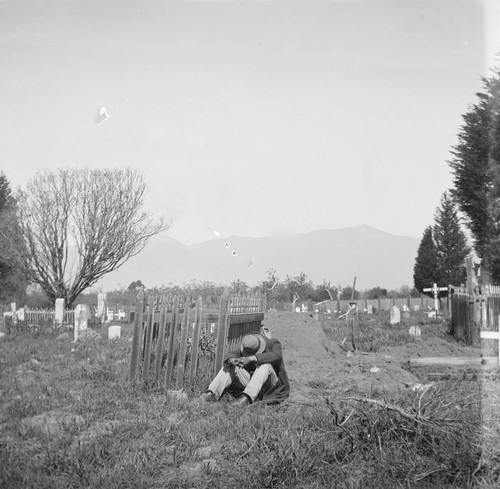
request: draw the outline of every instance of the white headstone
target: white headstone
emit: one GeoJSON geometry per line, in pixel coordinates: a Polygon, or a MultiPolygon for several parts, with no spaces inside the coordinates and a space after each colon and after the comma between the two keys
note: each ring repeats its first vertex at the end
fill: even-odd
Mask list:
{"type": "Polygon", "coordinates": [[[405,304],[404,303],[402,310],[403,308],[403,312],[408,312],[409,310],[408,306],[405,304]]]}
{"type": "Polygon", "coordinates": [[[113,321],[114,317],[114,311],[108,308],[106,314],[107,320],[108,322],[113,321]]]}
{"type": "Polygon", "coordinates": [[[64,313],[65,303],[64,298],[57,298],[55,302],[55,315],[54,320],[56,324],[62,324],[64,321],[64,313]]]}
{"type": "Polygon", "coordinates": [[[367,313],[369,314],[373,314],[373,306],[372,304],[368,304],[367,307],[367,313]]]}
{"type": "Polygon", "coordinates": [[[18,320],[23,321],[25,321],[25,309],[23,308],[19,308],[21,309],[17,310],[17,314],[18,320]]]}
{"type": "Polygon", "coordinates": [[[400,311],[398,307],[394,305],[394,306],[391,307],[390,312],[390,323],[391,325],[398,324],[401,322],[401,315],[400,311]]]}
{"type": "Polygon", "coordinates": [[[418,327],[420,326],[411,326],[409,329],[409,334],[416,337],[420,337],[421,335],[421,329],[418,327]]]}
{"type": "Polygon", "coordinates": [[[90,318],[90,309],[87,305],[83,304],[78,304],[75,308],[74,315],[75,321],[74,336],[74,340],[76,341],[80,332],[86,330],[88,326],[88,321],[90,318]]]}
{"type": "Polygon", "coordinates": [[[121,336],[121,326],[115,325],[111,325],[113,326],[109,326],[108,331],[108,339],[112,340],[113,339],[119,339],[121,336]]]}
{"type": "Polygon", "coordinates": [[[420,311],[420,305],[415,305],[414,304],[413,309],[415,312],[417,311],[420,311]]]}

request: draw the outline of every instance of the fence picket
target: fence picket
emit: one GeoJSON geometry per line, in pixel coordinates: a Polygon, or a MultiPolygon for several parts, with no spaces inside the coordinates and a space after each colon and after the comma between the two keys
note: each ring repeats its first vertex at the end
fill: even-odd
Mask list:
{"type": "Polygon", "coordinates": [[[230,302],[231,303],[227,289],[223,294],[220,300],[219,313],[219,319],[217,329],[217,337],[216,355],[215,362],[214,373],[216,373],[222,368],[225,345],[227,326],[228,318],[229,320],[230,302]]]}
{"type": "Polygon", "coordinates": [[[167,317],[168,300],[166,296],[162,296],[161,303],[161,307],[158,330],[158,335],[156,347],[155,364],[155,375],[154,379],[155,385],[158,385],[159,380],[161,371],[163,355],[163,351],[165,334],[167,317]]]}
{"type": "Polygon", "coordinates": [[[183,319],[181,325],[180,337],[179,352],[177,364],[177,368],[176,389],[182,388],[184,381],[184,377],[186,354],[187,343],[188,335],[188,326],[191,316],[191,308],[187,306],[188,301],[186,299],[184,310],[183,319]]]}
{"type": "Polygon", "coordinates": [[[179,309],[179,305],[180,301],[179,296],[175,296],[172,309],[167,346],[167,352],[166,365],[164,385],[168,389],[170,384],[173,371],[174,363],[174,358],[175,352],[177,345],[177,334],[176,336],[177,328],[177,318],[179,309]]]}
{"type": "Polygon", "coordinates": [[[153,313],[156,300],[155,296],[150,296],[148,303],[148,313],[147,320],[145,328],[145,334],[143,352],[144,350],[143,371],[143,381],[147,382],[149,375],[149,371],[151,355],[151,350],[153,335],[153,313]]]}
{"type": "Polygon", "coordinates": [[[129,379],[132,383],[135,381],[139,364],[140,349],[142,343],[141,339],[143,326],[142,321],[143,321],[144,301],[144,295],[142,291],[137,295],[134,320],[134,331],[131,352],[131,356],[129,374],[129,379]]]}
{"type": "Polygon", "coordinates": [[[201,297],[199,297],[196,304],[195,314],[194,321],[193,336],[191,350],[191,358],[190,371],[189,382],[193,383],[196,376],[197,370],[198,356],[201,327],[202,313],[202,309],[203,305],[201,297]]]}

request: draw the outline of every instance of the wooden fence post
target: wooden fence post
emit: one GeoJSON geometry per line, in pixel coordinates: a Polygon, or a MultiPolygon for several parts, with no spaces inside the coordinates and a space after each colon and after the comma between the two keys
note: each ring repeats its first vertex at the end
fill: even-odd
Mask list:
{"type": "Polygon", "coordinates": [[[144,307],[144,291],[141,289],[137,297],[136,302],[134,322],[134,331],[131,352],[131,357],[129,373],[129,381],[133,382],[135,381],[138,368],[141,344],[142,328],[143,313],[144,307]]]}
{"type": "Polygon", "coordinates": [[[156,348],[155,363],[155,374],[154,381],[156,385],[159,382],[163,356],[163,352],[165,332],[167,319],[167,314],[168,300],[166,296],[162,296],[162,302],[159,323],[158,336],[156,348]]]}
{"type": "Polygon", "coordinates": [[[226,288],[220,300],[219,313],[219,321],[217,331],[217,339],[216,354],[214,370],[214,375],[222,368],[225,345],[226,334],[229,315],[230,301],[228,292],[226,288]]]}
{"type": "Polygon", "coordinates": [[[165,376],[165,386],[168,390],[170,384],[173,371],[174,357],[177,344],[177,337],[176,333],[177,329],[177,318],[179,306],[179,296],[175,296],[173,306],[168,338],[167,345],[167,356],[165,376]]]}
{"type": "Polygon", "coordinates": [[[156,300],[155,296],[150,296],[148,303],[148,313],[147,320],[145,328],[144,349],[143,368],[142,377],[144,382],[147,382],[149,375],[150,360],[151,354],[151,350],[153,335],[153,320],[154,308],[156,300]]]}
{"type": "Polygon", "coordinates": [[[184,306],[183,318],[181,326],[180,342],[178,359],[177,364],[176,390],[182,388],[184,381],[184,377],[186,354],[186,350],[188,334],[188,326],[190,323],[191,313],[191,309],[188,304],[188,299],[187,297],[184,306]]]}
{"type": "Polygon", "coordinates": [[[201,296],[199,296],[196,305],[194,321],[193,338],[192,343],[190,372],[189,381],[191,385],[193,383],[196,376],[197,370],[198,357],[199,347],[200,334],[202,315],[202,309],[203,305],[202,301],[201,296]]]}

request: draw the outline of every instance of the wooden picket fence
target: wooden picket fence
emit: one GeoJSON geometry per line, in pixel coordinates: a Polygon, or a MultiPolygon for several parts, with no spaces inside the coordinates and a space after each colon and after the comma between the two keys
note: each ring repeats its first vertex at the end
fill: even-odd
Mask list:
{"type": "Polygon", "coordinates": [[[471,294],[464,289],[459,287],[452,287],[451,305],[452,315],[452,329],[453,335],[458,339],[463,339],[467,344],[475,346],[480,345],[480,331],[499,331],[500,301],[500,286],[485,286],[482,291],[471,294]]]}
{"type": "Polygon", "coordinates": [[[202,331],[207,335],[211,335],[215,345],[213,373],[215,374],[222,366],[225,352],[237,347],[243,336],[249,332],[260,331],[266,308],[265,297],[230,297],[226,291],[220,299],[218,310],[204,308],[201,297],[196,301],[178,295],[156,296],[145,297],[141,292],[137,298],[134,319],[134,327],[129,372],[129,381],[134,382],[140,381],[146,384],[179,390],[184,388],[186,381],[190,386],[195,382],[198,365],[200,339],[202,331]]]}

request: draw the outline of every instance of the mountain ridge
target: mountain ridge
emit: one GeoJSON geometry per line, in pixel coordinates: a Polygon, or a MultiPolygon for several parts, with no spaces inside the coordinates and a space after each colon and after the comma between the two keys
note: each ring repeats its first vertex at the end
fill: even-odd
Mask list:
{"type": "Polygon", "coordinates": [[[172,283],[180,285],[193,280],[199,282],[205,281],[226,284],[239,279],[251,285],[256,285],[267,278],[267,270],[273,268],[280,279],[297,275],[302,272],[316,285],[326,280],[335,285],[349,285],[357,276],[357,288],[364,289],[379,286],[390,289],[413,284],[413,266],[419,243],[418,238],[394,235],[367,225],[360,226],[336,229],[323,229],[277,236],[252,237],[236,236],[221,237],[188,245],[167,236],[162,236],[152,240],[142,252],[128,261],[120,268],[106,275],[96,286],[105,291],[127,286],[132,282],[139,279],[149,287],[165,285],[172,283]]]}

